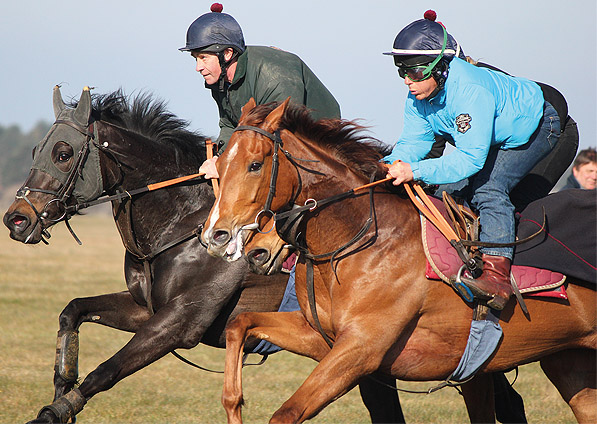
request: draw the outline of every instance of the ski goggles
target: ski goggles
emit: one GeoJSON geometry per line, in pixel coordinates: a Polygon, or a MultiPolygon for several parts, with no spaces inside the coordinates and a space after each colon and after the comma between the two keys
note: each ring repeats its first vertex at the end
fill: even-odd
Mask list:
{"type": "Polygon", "coordinates": [[[417,66],[413,67],[399,67],[398,72],[399,76],[403,79],[407,77],[413,82],[419,82],[428,79],[431,75],[431,69],[427,66],[417,66]]]}

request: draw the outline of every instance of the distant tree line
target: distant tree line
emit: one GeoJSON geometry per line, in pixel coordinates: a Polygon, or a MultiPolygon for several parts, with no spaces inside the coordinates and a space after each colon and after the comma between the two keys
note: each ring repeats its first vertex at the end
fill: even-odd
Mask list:
{"type": "Polygon", "coordinates": [[[14,185],[23,183],[29,172],[32,161],[32,150],[46,134],[49,131],[51,124],[44,122],[40,122],[25,134],[18,125],[6,126],[0,125],[0,193],[4,192],[7,188],[14,185]]]}

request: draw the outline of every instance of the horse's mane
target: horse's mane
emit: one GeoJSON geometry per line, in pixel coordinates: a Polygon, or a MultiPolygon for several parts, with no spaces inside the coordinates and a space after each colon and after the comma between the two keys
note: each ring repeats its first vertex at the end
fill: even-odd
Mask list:
{"type": "MultiPolygon", "coordinates": [[[[206,138],[202,135],[187,129],[188,121],[179,118],[167,110],[166,102],[161,100],[146,92],[141,92],[134,96],[128,96],[120,89],[109,94],[92,94],[92,117],[96,120],[101,120],[125,129],[158,142],[175,144],[185,151],[191,152],[204,151],[206,138]]],[[[75,108],[77,103],[73,102],[70,106],[75,108]]]]}
{"type": "MultiPolygon", "coordinates": [[[[362,174],[368,178],[375,173],[377,179],[385,177],[386,172],[379,162],[382,157],[389,153],[389,147],[382,142],[365,134],[366,128],[353,121],[341,119],[327,119],[315,120],[311,115],[309,109],[304,106],[290,103],[281,119],[280,124],[281,129],[286,129],[316,143],[335,155],[341,161],[346,164],[352,169],[362,174]]],[[[257,126],[263,122],[269,113],[279,106],[280,102],[273,102],[264,105],[260,105],[251,110],[243,120],[243,124],[257,126]]]]}

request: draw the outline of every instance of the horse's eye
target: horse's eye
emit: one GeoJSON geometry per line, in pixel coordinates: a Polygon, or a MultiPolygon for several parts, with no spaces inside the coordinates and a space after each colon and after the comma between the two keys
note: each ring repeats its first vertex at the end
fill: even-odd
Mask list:
{"type": "Polygon", "coordinates": [[[58,161],[61,162],[65,162],[69,160],[69,159],[73,156],[66,152],[60,152],[58,155],[58,161]]]}
{"type": "Polygon", "coordinates": [[[262,163],[258,162],[252,162],[249,166],[249,172],[256,172],[262,169],[262,163]]]}

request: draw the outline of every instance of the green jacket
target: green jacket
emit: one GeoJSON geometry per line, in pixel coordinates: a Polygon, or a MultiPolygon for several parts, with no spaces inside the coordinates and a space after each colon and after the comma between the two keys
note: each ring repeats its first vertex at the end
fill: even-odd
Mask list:
{"type": "Polygon", "coordinates": [[[275,101],[283,101],[290,96],[292,102],[305,105],[312,110],[312,114],[315,119],[326,118],[340,118],[340,108],[334,97],[317,77],[299,57],[294,54],[273,48],[260,46],[248,46],[244,53],[239,56],[237,65],[232,83],[227,84],[224,92],[220,92],[217,83],[206,87],[212,90],[212,95],[218,106],[220,133],[217,140],[220,153],[224,150],[241,115],[241,108],[253,97],[258,105],[264,104],[275,101]]]}

